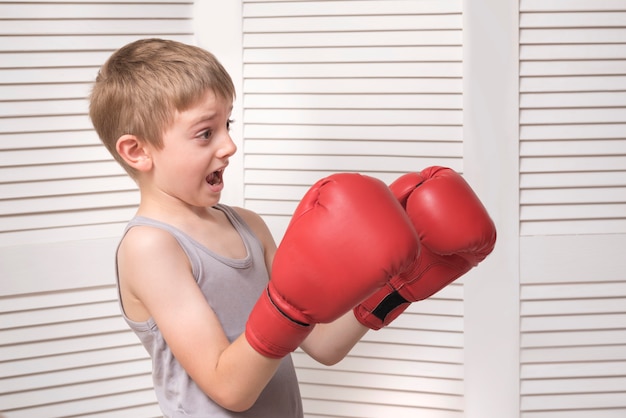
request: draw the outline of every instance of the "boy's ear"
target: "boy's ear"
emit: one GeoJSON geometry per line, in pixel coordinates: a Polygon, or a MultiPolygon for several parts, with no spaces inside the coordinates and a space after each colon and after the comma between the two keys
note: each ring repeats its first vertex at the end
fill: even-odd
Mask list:
{"type": "Polygon", "coordinates": [[[147,171],[151,168],[152,162],[149,150],[144,142],[140,140],[135,136],[130,134],[126,134],[117,139],[116,148],[118,153],[129,166],[138,171],[147,171]]]}

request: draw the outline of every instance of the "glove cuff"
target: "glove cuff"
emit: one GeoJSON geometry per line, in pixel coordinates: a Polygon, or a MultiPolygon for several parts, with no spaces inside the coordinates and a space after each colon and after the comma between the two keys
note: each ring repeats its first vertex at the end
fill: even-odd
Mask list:
{"type": "Polygon", "coordinates": [[[297,322],[291,319],[283,313],[280,310],[273,302],[268,289],[261,296],[253,308],[246,325],[245,335],[248,342],[255,350],[264,356],[277,359],[281,358],[294,351],[310,333],[313,330],[314,326],[297,322]]]}

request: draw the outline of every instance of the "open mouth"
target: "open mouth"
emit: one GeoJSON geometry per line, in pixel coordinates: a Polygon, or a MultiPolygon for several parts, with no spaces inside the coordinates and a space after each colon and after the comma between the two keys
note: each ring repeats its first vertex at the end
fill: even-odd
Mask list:
{"type": "Polygon", "coordinates": [[[223,179],[223,175],[224,169],[220,169],[212,173],[208,176],[207,175],[206,181],[211,185],[218,185],[222,184],[223,179]]]}

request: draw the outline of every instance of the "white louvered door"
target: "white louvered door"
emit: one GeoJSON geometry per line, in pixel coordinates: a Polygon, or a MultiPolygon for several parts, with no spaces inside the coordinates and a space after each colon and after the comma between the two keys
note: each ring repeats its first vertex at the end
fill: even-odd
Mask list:
{"type": "Polygon", "coordinates": [[[626,238],[626,2],[610,0],[521,0],[520,5],[520,74],[521,292],[521,418],[597,418],[626,416],[626,264],[624,260],[626,238]]]}
{"type": "MultiPolygon", "coordinates": [[[[299,200],[313,182],[333,172],[356,171],[377,177],[388,183],[403,173],[438,164],[463,171],[462,118],[462,13],[460,1],[253,1],[243,0],[244,197],[246,206],[262,214],[279,241],[299,200]]],[[[320,366],[300,352],[295,355],[307,417],[458,417],[463,414],[463,286],[457,283],[426,302],[416,304],[388,329],[369,333],[346,360],[331,368],[320,366]]]]}
{"type": "Polygon", "coordinates": [[[113,255],[122,227],[132,215],[138,202],[136,187],[99,142],[87,115],[89,89],[99,67],[114,50],[135,39],[146,37],[165,37],[193,43],[192,17],[193,1],[99,2],[94,1],[44,2],[0,2],[0,411],[9,418],[78,416],[101,417],[156,417],[161,415],[152,388],[150,363],[144,349],[120,317],[114,282],[113,255]]]}
{"type": "MultiPolygon", "coordinates": [[[[489,33],[507,33],[507,10],[493,10],[498,1],[369,0],[267,1],[243,0],[243,88],[237,93],[245,112],[235,125],[245,130],[239,152],[243,168],[243,204],[262,214],[279,240],[301,195],[316,179],[336,171],[360,171],[390,182],[400,173],[439,163],[480,178],[497,220],[514,218],[515,228],[502,229],[495,255],[464,284],[455,284],[429,301],[415,305],[389,329],[369,334],[345,361],[331,368],[319,366],[300,353],[295,353],[307,417],[490,417],[480,411],[516,410],[493,418],[622,418],[626,413],[626,258],[625,138],[626,126],[626,5],[623,0],[520,0],[514,14],[519,20],[519,51],[508,50],[508,39],[488,39],[489,33]],[[492,147],[489,141],[508,141],[506,125],[513,105],[505,97],[506,111],[498,112],[498,94],[481,95],[491,80],[476,74],[476,61],[505,60],[508,53],[519,59],[519,110],[513,142],[492,147]],[[489,161],[510,158],[509,148],[519,150],[519,189],[499,195],[497,181],[511,178],[508,166],[489,161]],[[462,26],[471,6],[474,37],[493,47],[496,58],[486,46],[475,58],[465,46],[462,26]],[[521,345],[508,352],[510,332],[501,332],[514,311],[521,345]],[[478,159],[469,147],[500,152],[478,159]],[[485,271],[505,286],[488,288],[485,271]],[[519,198],[520,220],[506,201],[519,198]],[[519,372],[519,412],[508,385],[517,390],[519,372]],[[498,26],[481,39],[483,25],[498,26]],[[476,335],[494,344],[481,355],[483,342],[476,335]],[[478,143],[463,136],[487,138],[478,143]]],[[[85,98],[98,67],[114,49],[138,37],[159,36],[193,42],[192,2],[0,1],[0,410],[9,418],[43,416],[159,417],[143,349],[118,315],[111,258],[119,234],[136,203],[136,188],[100,146],[88,120],[85,98]]]]}

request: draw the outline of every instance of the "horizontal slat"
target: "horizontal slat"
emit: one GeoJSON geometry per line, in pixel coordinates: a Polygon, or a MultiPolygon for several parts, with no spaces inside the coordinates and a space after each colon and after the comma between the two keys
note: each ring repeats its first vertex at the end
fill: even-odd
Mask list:
{"type": "Polygon", "coordinates": [[[0,116],[4,118],[13,117],[41,116],[62,115],[87,113],[89,105],[87,99],[64,99],[66,100],[36,101],[26,101],[20,102],[16,101],[6,102],[0,102],[0,116]]]}
{"type": "Polygon", "coordinates": [[[525,93],[520,99],[520,109],[543,109],[558,108],[562,109],[571,108],[585,108],[626,107],[626,95],[622,92],[583,92],[573,93],[525,93]]]}
{"type": "MultiPolygon", "coordinates": [[[[128,191],[112,191],[108,192],[37,197],[22,199],[0,200],[0,212],[3,216],[30,215],[60,212],[88,210],[115,207],[136,206],[139,202],[140,198],[138,190],[132,190],[128,191]]],[[[4,230],[12,230],[8,228],[4,230]]]]}
{"type": "Polygon", "coordinates": [[[546,235],[553,235],[606,234],[613,234],[626,232],[626,220],[622,219],[602,219],[598,220],[563,220],[547,222],[542,221],[538,222],[526,221],[522,224],[521,231],[521,236],[546,235]]]}
{"type": "Polygon", "coordinates": [[[615,123],[613,124],[585,125],[541,125],[537,126],[527,125],[520,127],[520,139],[524,140],[561,139],[624,139],[623,133],[626,128],[626,123],[615,123]]]}
{"type": "Polygon", "coordinates": [[[31,327],[75,321],[80,321],[93,319],[113,317],[119,315],[119,306],[117,300],[85,303],[73,306],[68,305],[64,306],[47,308],[40,308],[33,310],[0,314],[0,322],[3,330],[31,327]]]}
{"type": "Polygon", "coordinates": [[[578,393],[582,394],[597,393],[610,393],[619,391],[626,387],[626,377],[596,377],[589,379],[577,379],[573,378],[559,379],[549,379],[523,380],[521,387],[521,393],[524,395],[540,395],[564,393],[574,394],[578,393]]]}
{"type": "Polygon", "coordinates": [[[76,194],[115,192],[137,190],[136,184],[127,176],[110,176],[106,177],[59,180],[35,182],[0,184],[0,195],[4,199],[33,198],[47,196],[64,196],[76,194]]]}
{"type": "Polygon", "coordinates": [[[151,418],[160,418],[164,415],[156,402],[156,398],[154,398],[153,403],[149,405],[129,406],[122,409],[110,410],[99,412],[91,412],[89,415],[90,418],[134,418],[138,417],[151,418]]]}
{"type": "Polygon", "coordinates": [[[109,366],[129,361],[142,360],[148,359],[149,357],[144,347],[137,340],[137,344],[92,350],[72,352],[50,356],[22,359],[0,363],[0,370],[3,377],[24,376],[55,371],[75,369],[98,365],[107,365],[109,366]]]}
{"type": "Polygon", "coordinates": [[[408,141],[417,139],[427,141],[457,141],[462,139],[462,127],[458,126],[369,126],[365,127],[357,126],[309,126],[245,124],[244,132],[245,138],[256,139],[305,139],[322,140],[326,139],[339,140],[349,139],[364,140],[389,140],[408,141]]]}
{"type": "Polygon", "coordinates": [[[605,346],[588,346],[556,347],[542,347],[530,349],[527,348],[521,351],[521,363],[537,363],[580,362],[602,361],[623,360],[626,345],[607,345],[605,346]]]}
{"type": "Polygon", "coordinates": [[[395,328],[387,328],[385,333],[372,333],[363,337],[363,341],[386,343],[407,344],[422,345],[434,347],[446,347],[459,348],[463,347],[463,336],[462,332],[452,332],[437,330],[433,331],[427,330],[410,330],[395,328]]]}
{"type": "Polygon", "coordinates": [[[591,11],[595,12],[600,11],[609,11],[626,10],[626,5],[620,0],[595,0],[591,1],[585,0],[523,0],[520,4],[520,12],[533,12],[572,11],[591,11]]]}
{"type": "Polygon", "coordinates": [[[591,187],[601,187],[622,186],[626,186],[626,171],[622,172],[588,172],[574,173],[570,172],[556,173],[525,173],[520,176],[520,185],[521,189],[544,188],[591,187]]]}
{"type": "Polygon", "coordinates": [[[94,128],[86,114],[71,115],[65,114],[66,115],[54,116],[22,117],[18,118],[4,118],[0,127],[0,134],[7,133],[33,132],[65,131],[69,129],[80,130],[86,130],[94,128]]]}
{"type": "MultiPolygon", "coordinates": [[[[0,37],[0,50],[4,51],[0,68],[17,67],[45,67],[74,66],[98,66],[104,63],[111,53],[120,47],[138,39],[141,35],[110,34],[106,35],[98,34],[76,36],[61,33],[56,35],[27,35],[29,34],[0,37]]],[[[168,35],[160,35],[160,37],[193,44],[193,36],[183,33],[179,34],[175,32],[168,35]]],[[[173,21],[173,29],[169,24],[160,26],[166,32],[176,30],[178,23],[173,21]]],[[[77,20],[70,25],[66,23],[67,32],[71,32],[74,24],[80,24],[77,20]]],[[[52,24],[45,21],[40,21],[41,25],[52,24]]],[[[36,30],[38,28],[34,27],[30,29],[36,30]]],[[[142,21],[136,21],[139,25],[142,21]]]]}
{"type": "Polygon", "coordinates": [[[462,64],[458,62],[408,62],[404,63],[400,62],[389,63],[385,62],[369,62],[365,63],[355,62],[329,63],[310,62],[306,63],[249,63],[244,66],[243,73],[245,79],[262,78],[357,78],[369,77],[391,78],[395,77],[414,78],[426,77],[441,78],[457,78],[462,77],[462,64]]]}
{"type": "MultiPolygon", "coordinates": [[[[423,314],[416,314],[405,311],[402,315],[393,321],[391,325],[389,325],[390,329],[418,330],[452,332],[463,332],[463,320],[462,316],[423,314]]],[[[462,300],[458,300],[457,303],[462,305],[462,300]]],[[[432,297],[438,297],[441,293],[441,292],[432,297]]],[[[421,304],[425,304],[425,300],[418,303],[421,304]]]]}
{"type": "Polygon", "coordinates": [[[118,236],[123,229],[130,218],[121,221],[101,224],[66,226],[55,227],[39,230],[33,230],[6,232],[0,233],[0,245],[5,246],[7,245],[16,246],[31,244],[57,243],[60,237],[71,241],[78,240],[93,240],[104,239],[118,236]]]}
{"type": "Polygon", "coordinates": [[[617,155],[615,156],[564,157],[534,157],[524,158],[521,163],[520,168],[520,172],[556,172],[569,171],[573,172],[590,171],[614,171],[619,173],[626,165],[626,156],[617,155]]]}
{"type": "MultiPolygon", "coordinates": [[[[596,330],[592,331],[567,331],[536,333],[526,333],[521,335],[521,348],[548,347],[590,346],[615,345],[622,345],[626,344],[626,333],[622,330],[596,330]]],[[[605,363],[600,363],[591,365],[595,367],[602,367],[605,369],[604,373],[616,375],[620,375],[624,374],[624,370],[619,370],[612,366],[605,363]]],[[[567,371],[568,368],[558,364],[554,366],[567,371]]],[[[623,307],[623,299],[621,302],[623,307]]],[[[570,373],[575,373],[571,370],[570,373]]]]}
{"type": "Polygon", "coordinates": [[[529,411],[536,410],[543,411],[547,409],[567,410],[588,409],[597,408],[601,409],[614,408],[626,408],[626,397],[624,392],[619,392],[615,393],[574,394],[545,396],[523,396],[520,408],[524,411],[529,411]]]}
{"type": "Polygon", "coordinates": [[[529,204],[542,205],[559,204],[563,205],[568,204],[584,203],[612,204],[626,202],[626,187],[603,187],[601,188],[573,188],[561,189],[521,190],[520,200],[523,205],[529,204]]]}
{"type": "MultiPolygon", "coordinates": [[[[620,28],[561,28],[557,29],[524,29],[520,31],[520,45],[545,44],[600,44],[621,43],[626,42],[626,32],[620,28]]],[[[588,1],[584,0],[584,4],[593,4],[588,1]]],[[[594,5],[598,2],[593,2],[594,5]]]]}
{"type": "Polygon", "coordinates": [[[339,93],[347,94],[354,93],[366,94],[379,93],[394,94],[398,93],[407,94],[415,93],[420,94],[427,94],[436,93],[440,94],[461,93],[462,89],[462,79],[446,79],[408,78],[404,79],[390,78],[360,78],[358,79],[283,79],[277,80],[267,79],[244,79],[244,90],[248,93],[339,93]]]}
{"type": "Polygon", "coordinates": [[[301,384],[302,395],[316,399],[323,399],[332,401],[353,402],[362,402],[363,399],[377,399],[379,403],[390,405],[455,410],[462,410],[462,396],[392,390],[344,387],[340,387],[327,385],[317,385],[301,384]]]}
{"type": "Polygon", "coordinates": [[[169,19],[167,15],[154,19],[124,19],[119,17],[111,19],[100,19],[66,20],[62,19],[40,20],[29,19],[11,20],[4,20],[0,26],[0,35],[7,35],[11,36],[20,35],[24,36],[35,35],[41,36],[50,35],[75,35],[79,36],[86,35],[120,34],[135,35],[148,38],[156,36],[165,37],[169,35],[176,35],[177,39],[185,40],[189,43],[193,43],[194,38],[190,35],[193,31],[192,19],[175,18],[169,19]],[[177,37],[184,34],[188,35],[182,39],[177,37]]]}
{"type": "Polygon", "coordinates": [[[72,162],[61,164],[47,164],[43,172],[40,167],[35,166],[9,167],[0,167],[0,183],[12,183],[17,180],[22,181],[42,181],[58,179],[66,179],[92,177],[114,176],[124,174],[123,169],[111,158],[107,161],[72,162]]]}
{"type": "MultiPolygon", "coordinates": [[[[140,5],[143,3],[168,3],[191,4],[190,0],[133,0],[133,3],[136,3],[140,5]]],[[[58,3],[58,0],[20,0],[20,3],[58,3]]],[[[65,3],[101,3],[101,0],[64,0],[65,3]]],[[[107,0],[107,3],[128,3],[128,0],[107,0]]]]}
{"type": "Polygon", "coordinates": [[[583,124],[618,123],[626,121],[626,107],[616,108],[578,109],[525,109],[520,112],[520,122],[522,125],[535,124],[545,125],[550,124],[569,124],[578,123],[583,124]]]}
{"type": "MultiPolygon", "coordinates": [[[[361,358],[348,356],[339,363],[333,366],[333,370],[377,374],[383,372],[390,375],[408,376],[447,379],[462,379],[463,373],[463,368],[462,364],[409,361],[390,359],[382,357],[372,359],[365,361],[361,358]]],[[[294,362],[298,368],[318,368],[320,365],[304,353],[294,353],[294,362]]]]}
{"type": "Polygon", "coordinates": [[[70,354],[78,352],[83,352],[91,350],[100,350],[112,347],[119,347],[137,344],[137,337],[128,327],[123,331],[113,333],[103,334],[78,336],[68,340],[60,340],[38,341],[22,343],[14,345],[0,346],[0,353],[5,361],[9,361],[51,356],[70,354]]]}
{"type": "MultiPolygon", "coordinates": [[[[6,410],[11,411],[11,409],[29,407],[30,416],[63,416],[85,414],[94,411],[119,408],[127,405],[126,401],[119,404],[114,403],[115,398],[110,395],[121,395],[121,399],[135,395],[135,399],[131,404],[137,404],[137,396],[132,392],[148,390],[152,388],[152,382],[149,374],[144,375],[123,377],[112,379],[89,382],[82,382],[78,384],[54,387],[28,392],[17,393],[8,395],[0,395],[0,402],[6,410]]],[[[149,394],[146,399],[150,398],[149,394]]]]}
{"type": "Polygon", "coordinates": [[[109,285],[90,288],[77,288],[70,291],[58,292],[44,292],[38,293],[34,292],[16,296],[1,299],[0,309],[0,313],[27,311],[39,308],[50,308],[61,307],[67,305],[78,305],[88,303],[95,303],[103,301],[117,300],[117,292],[114,284],[109,285]]]}
{"type": "Polygon", "coordinates": [[[463,360],[463,349],[450,347],[437,347],[419,346],[396,344],[381,343],[362,341],[351,350],[350,355],[357,357],[366,358],[377,359],[383,357],[387,359],[407,360],[414,361],[457,364],[462,364],[463,360]]]}
{"type": "Polygon", "coordinates": [[[276,169],[280,170],[287,169],[321,170],[330,171],[363,171],[364,166],[371,170],[397,172],[411,172],[421,167],[427,167],[431,165],[441,165],[460,172],[462,159],[453,157],[441,157],[433,158],[388,156],[384,158],[373,156],[326,156],[322,159],[311,156],[290,155],[286,156],[274,156],[270,159],[266,156],[252,155],[246,155],[244,158],[246,167],[253,169],[276,169]]]}
{"type": "Polygon", "coordinates": [[[37,68],[31,69],[27,68],[9,69],[0,69],[0,77],[2,77],[3,83],[12,84],[56,83],[85,82],[93,82],[97,75],[99,66],[92,67],[62,68],[37,68]]]}
{"type": "Polygon", "coordinates": [[[329,401],[321,399],[313,399],[303,398],[303,404],[304,408],[307,412],[307,418],[324,418],[328,417],[339,418],[352,418],[356,416],[360,418],[378,418],[383,417],[406,418],[414,418],[417,416],[428,416],[428,418],[462,418],[464,415],[462,411],[441,410],[428,408],[411,407],[392,405],[384,405],[373,403],[357,403],[337,401],[329,401]]]}
{"type": "Polygon", "coordinates": [[[34,149],[32,150],[9,150],[3,151],[0,155],[0,167],[8,167],[57,164],[79,162],[96,161],[106,161],[113,158],[103,145],[71,147],[34,149]]]}
{"type": "MultiPolygon", "coordinates": [[[[583,61],[562,60],[558,61],[525,61],[520,63],[520,75],[524,77],[537,76],[586,76],[609,75],[622,75],[626,74],[624,67],[623,60],[597,60],[583,61]]],[[[528,80],[526,80],[524,85],[528,85],[528,80]]]]}
{"type": "Polygon", "coordinates": [[[443,30],[457,29],[462,27],[462,15],[458,14],[412,15],[383,15],[373,16],[367,19],[360,16],[327,16],[311,17],[307,16],[297,17],[264,17],[244,19],[243,24],[243,33],[274,32],[336,32],[402,30],[443,30]]]}
{"type": "Polygon", "coordinates": [[[247,109],[262,109],[267,108],[280,109],[284,108],[291,109],[377,109],[381,101],[387,101],[393,103],[393,109],[462,109],[462,95],[456,94],[439,95],[435,94],[413,94],[409,95],[399,94],[356,94],[352,95],[330,94],[317,95],[313,94],[245,94],[244,105],[247,109]]]}
{"type": "Polygon", "coordinates": [[[301,384],[310,385],[326,385],[330,382],[342,382],[341,386],[345,386],[349,385],[358,388],[392,390],[418,392],[426,392],[436,394],[455,394],[462,397],[463,391],[463,382],[460,380],[448,379],[424,378],[416,376],[393,376],[382,374],[371,375],[359,373],[354,373],[334,370],[308,369],[302,368],[298,370],[298,379],[301,384]]]}
{"type": "Polygon", "coordinates": [[[78,19],[82,20],[94,18],[98,19],[135,18],[146,19],[167,17],[174,19],[189,19],[189,5],[184,3],[178,4],[174,3],[166,4],[151,4],[146,7],[137,7],[136,5],[119,3],[112,7],[104,3],[92,3],[84,2],[72,4],[60,3],[46,5],[42,4],[34,4],[22,3],[19,8],[9,4],[0,4],[0,14],[5,20],[26,19],[69,19],[73,20],[78,19]]]}
{"type": "Polygon", "coordinates": [[[413,46],[420,45],[462,45],[462,32],[460,28],[444,30],[398,30],[363,32],[326,32],[304,33],[244,33],[243,40],[243,48],[299,47],[340,46],[376,46],[381,45],[394,46],[409,45],[413,46]]]}
{"type": "Polygon", "coordinates": [[[460,13],[462,9],[461,1],[447,1],[425,0],[417,2],[392,0],[386,1],[340,1],[326,2],[322,1],[294,2],[285,2],[278,7],[272,2],[265,2],[255,3],[243,1],[243,18],[250,18],[267,16],[272,17],[281,17],[319,15],[329,16],[338,15],[344,16],[354,14],[357,9],[359,15],[370,15],[374,16],[387,15],[438,14],[460,13]]]}
{"type": "Polygon", "coordinates": [[[91,129],[82,131],[78,130],[49,132],[4,134],[0,136],[0,150],[17,150],[60,147],[77,146],[88,146],[101,145],[95,130],[91,129]]]}
{"type": "Polygon", "coordinates": [[[549,301],[556,299],[573,299],[596,298],[609,298],[621,296],[626,297],[626,281],[622,282],[597,282],[581,283],[574,285],[570,283],[564,284],[543,284],[533,285],[527,284],[522,287],[520,297],[522,301],[541,300],[549,301]]]}
{"type": "Polygon", "coordinates": [[[99,392],[94,394],[98,397],[85,399],[71,400],[62,403],[40,406],[34,406],[29,408],[11,411],[7,411],[11,418],[30,418],[36,416],[59,417],[65,417],[69,414],[75,414],[75,416],[87,416],[91,417],[103,412],[105,417],[114,416],[119,416],[133,418],[140,416],[150,417],[148,416],[161,417],[163,413],[155,414],[156,400],[153,388],[146,389],[144,383],[142,388],[135,388],[137,379],[130,380],[121,380],[116,383],[121,387],[128,387],[128,392],[115,393],[102,396],[99,392]],[[140,413],[147,411],[151,415],[124,415],[123,412],[128,409],[131,412],[136,410],[140,413]],[[140,408],[135,409],[136,405],[140,405],[140,408]],[[147,405],[153,406],[146,409],[147,405]]]}
{"type": "Polygon", "coordinates": [[[275,239],[279,242],[297,206],[298,200],[290,201],[266,200],[245,199],[245,207],[261,215],[266,220],[275,239]]]}
{"type": "Polygon", "coordinates": [[[53,339],[68,339],[81,336],[119,332],[127,330],[127,324],[117,315],[109,317],[92,319],[84,321],[78,321],[41,325],[36,327],[36,334],[33,328],[21,328],[0,330],[1,341],[5,344],[18,344],[28,343],[53,339]]]}
{"type": "Polygon", "coordinates": [[[385,62],[460,62],[462,58],[462,48],[458,46],[410,46],[398,47],[382,46],[384,47],[326,48],[322,47],[312,48],[265,48],[245,49],[243,58],[245,63],[306,63],[313,62],[326,63],[385,62]]]}
{"type": "MultiPolygon", "coordinates": [[[[51,52],[33,52],[29,50],[31,48],[39,50],[43,47],[39,45],[44,43],[44,37],[35,40],[30,37],[23,37],[23,40],[19,40],[14,37],[7,39],[9,37],[0,37],[0,48],[3,52],[0,67],[5,69],[12,68],[36,68],[65,66],[70,62],[72,67],[81,66],[93,67],[102,65],[110,55],[120,44],[117,43],[109,49],[105,51],[82,51],[70,52],[66,51],[60,52],[55,51],[51,52]],[[27,41],[30,41],[31,46],[29,47],[27,41]]],[[[76,49],[77,37],[62,37],[67,39],[67,45],[61,45],[61,39],[55,39],[56,42],[52,43],[50,37],[45,37],[51,44],[49,48],[68,49],[72,47],[76,49]]],[[[96,49],[94,45],[89,45],[89,49],[96,49]]]]}
{"type": "Polygon", "coordinates": [[[520,92],[524,93],[529,92],[574,92],[597,91],[621,91],[626,90],[626,77],[622,71],[621,75],[596,76],[548,77],[524,77],[520,79],[520,92]]]}
{"type": "MultiPolygon", "coordinates": [[[[26,376],[3,379],[0,382],[0,392],[8,395],[12,394],[18,398],[21,392],[34,392],[52,387],[71,385],[107,380],[129,376],[147,375],[151,376],[151,360],[147,357],[142,359],[130,361],[124,361],[101,365],[91,365],[87,367],[43,373],[37,374],[37,378],[34,382],[31,376],[26,376]]],[[[14,408],[33,404],[31,399],[26,399],[26,403],[21,405],[6,405],[14,408]]]]}
{"type": "Polygon", "coordinates": [[[462,112],[458,110],[424,110],[378,109],[374,110],[366,109],[351,110],[347,109],[310,109],[305,112],[297,109],[246,109],[246,120],[251,123],[307,125],[356,125],[360,126],[379,125],[462,125],[462,112]]]}
{"type": "MultiPolygon", "coordinates": [[[[589,418],[590,411],[586,409],[580,409],[576,410],[566,410],[538,411],[522,412],[519,418],[589,418]]],[[[611,408],[607,409],[593,409],[593,418],[614,418],[626,414],[626,408],[615,409],[611,408]]]]}
{"type": "Polygon", "coordinates": [[[577,330],[624,329],[626,332],[626,314],[619,314],[607,313],[609,314],[589,315],[567,315],[526,317],[522,318],[521,327],[521,332],[539,332],[565,330],[577,330]]]}
{"type": "Polygon", "coordinates": [[[584,45],[522,45],[520,49],[520,60],[583,60],[626,59],[626,44],[586,44],[584,45]]]}
{"type": "Polygon", "coordinates": [[[522,207],[520,217],[521,221],[547,221],[578,220],[591,219],[600,220],[604,219],[609,220],[620,219],[624,220],[624,213],[626,213],[626,204],[615,204],[602,203],[598,204],[579,204],[575,205],[563,204],[541,205],[533,206],[527,205],[522,207]]]}
{"type": "Polygon", "coordinates": [[[571,299],[555,299],[547,301],[523,301],[521,304],[521,312],[522,316],[555,315],[597,314],[611,314],[615,312],[620,312],[626,301],[626,295],[619,294],[613,297],[599,298],[571,299]]]}
{"type": "Polygon", "coordinates": [[[617,11],[595,12],[562,12],[562,11],[546,13],[520,13],[520,28],[574,28],[597,27],[623,27],[626,20],[626,11],[621,11],[617,11]]]}
{"type": "MultiPolygon", "coordinates": [[[[24,231],[48,228],[55,228],[96,224],[116,223],[127,221],[133,216],[137,209],[138,200],[136,200],[132,203],[129,201],[127,206],[106,208],[107,205],[101,205],[102,209],[94,209],[90,210],[86,209],[66,212],[43,212],[32,214],[10,216],[0,217],[0,231],[6,232],[13,231],[24,231]]],[[[0,236],[0,246],[7,245],[0,236]]]]}
{"type": "Polygon", "coordinates": [[[62,83],[58,84],[42,83],[37,85],[36,88],[26,88],[22,85],[6,85],[0,84],[0,96],[5,100],[39,100],[76,98],[83,99],[89,96],[91,90],[93,79],[83,83],[62,83]]]}
{"type": "MultiPolygon", "coordinates": [[[[622,140],[606,140],[596,139],[587,141],[583,140],[571,141],[552,141],[548,140],[532,141],[523,141],[520,145],[520,155],[524,157],[531,157],[552,156],[557,157],[572,156],[615,155],[626,154],[626,139],[622,140]]],[[[616,177],[619,177],[619,173],[616,173],[616,177]]],[[[622,180],[626,180],[623,176],[622,180]]]]}

